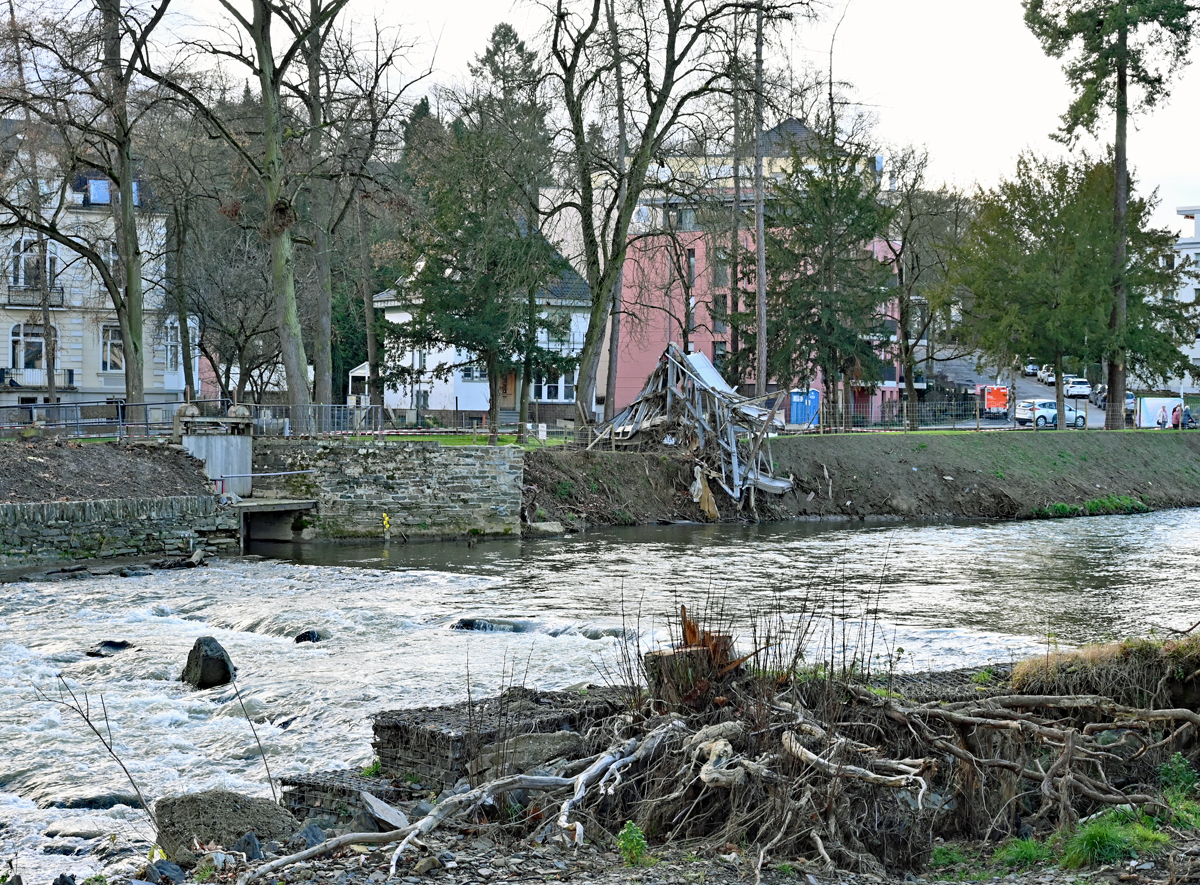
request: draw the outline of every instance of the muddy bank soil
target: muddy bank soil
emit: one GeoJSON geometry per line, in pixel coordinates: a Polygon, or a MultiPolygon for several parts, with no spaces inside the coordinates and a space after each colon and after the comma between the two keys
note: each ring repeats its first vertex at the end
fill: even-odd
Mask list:
{"type": "MultiPolygon", "coordinates": [[[[1058,503],[1078,507],[1105,497],[1127,496],[1151,509],[1200,506],[1200,433],[1147,431],[1063,431],[1035,432],[861,434],[778,438],[771,443],[776,472],[794,477],[795,489],[782,496],[757,495],[762,518],[1026,518],[1058,503]]],[[[527,454],[525,485],[536,487],[534,509],[569,526],[640,524],[676,520],[705,521],[691,497],[692,464],[672,455],[547,449],[527,454]]],[[[713,484],[722,521],[739,518],[737,506],[713,484]]]]}
{"type": "Polygon", "coordinates": [[[0,504],[159,497],[212,494],[212,484],[204,476],[202,463],[179,448],[161,443],[78,443],[60,440],[31,441],[0,441],[0,504]]]}

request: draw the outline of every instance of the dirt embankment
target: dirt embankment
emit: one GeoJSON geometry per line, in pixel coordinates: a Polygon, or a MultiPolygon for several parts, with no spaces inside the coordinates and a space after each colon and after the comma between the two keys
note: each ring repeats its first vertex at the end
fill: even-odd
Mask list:
{"type": "MultiPolygon", "coordinates": [[[[757,495],[762,517],[781,520],[799,517],[1024,518],[1061,503],[1075,509],[1099,500],[1125,496],[1151,509],[1200,506],[1200,433],[1047,431],[1015,433],[856,434],[775,439],[772,446],[776,472],[793,475],[796,488],[784,496],[757,495]]],[[[548,517],[572,525],[642,524],[670,520],[704,520],[687,490],[692,478],[691,465],[664,455],[547,450],[530,453],[526,460],[526,484],[537,485],[536,507],[548,517]]],[[[737,518],[736,505],[713,485],[722,520],[737,518]]]]}
{"type": "Polygon", "coordinates": [[[204,476],[202,463],[177,447],[159,443],[80,443],[60,440],[0,441],[0,504],[160,497],[211,494],[213,486],[204,476]]]}

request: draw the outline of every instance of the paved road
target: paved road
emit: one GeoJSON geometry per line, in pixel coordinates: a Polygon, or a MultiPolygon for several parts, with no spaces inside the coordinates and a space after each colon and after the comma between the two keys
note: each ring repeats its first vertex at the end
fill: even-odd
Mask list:
{"type": "MultiPolygon", "coordinates": [[[[996,383],[996,378],[975,371],[974,358],[966,357],[939,363],[939,371],[944,371],[953,380],[961,381],[972,380],[978,383],[996,383]]],[[[1015,402],[1031,399],[1053,401],[1055,397],[1054,386],[1040,383],[1036,377],[1028,377],[1020,376],[1015,383],[1015,402]]],[[[1070,403],[1078,410],[1085,411],[1088,429],[1095,429],[1104,427],[1105,413],[1085,399],[1080,399],[1070,403]]],[[[994,429],[1013,426],[1013,420],[1006,422],[983,420],[980,423],[981,428],[994,429]]],[[[975,428],[974,418],[952,425],[957,428],[975,428]]]]}

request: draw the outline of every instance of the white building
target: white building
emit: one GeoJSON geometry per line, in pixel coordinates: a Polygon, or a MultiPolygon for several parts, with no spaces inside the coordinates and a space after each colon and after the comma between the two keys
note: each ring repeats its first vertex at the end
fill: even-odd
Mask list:
{"type": "MultiPolygon", "coordinates": [[[[3,282],[0,286],[0,334],[5,338],[0,356],[0,407],[49,404],[47,338],[43,326],[42,301],[44,289],[53,328],[56,399],[61,403],[112,403],[125,401],[126,346],[110,298],[97,273],[83,257],[61,244],[41,241],[30,230],[0,232],[0,253],[3,257],[3,282]],[[41,268],[45,285],[37,285],[42,254],[48,266],[41,268]]],[[[164,310],[165,248],[166,235],[165,214],[151,209],[138,212],[145,298],[144,357],[144,389],[146,402],[177,402],[185,397],[178,322],[164,310]]],[[[52,181],[47,191],[56,201],[60,192],[66,200],[58,224],[116,262],[112,200],[117,196],[109,181],[92,173],[75,175],[65,188],[52,181]]],[[[135,199],[141,200],[135,183],[135,199]]]]}
{"type": "MultiPolygon", "coordinates": [[[[456,347],[405,352],[388,358],[393,366],[412,369],[414,378],[409,384],[385,386],[384,407],[401,413],[398,417],[415,422],[417,413],[437,419],[444,426],[469,426],[482,423],[491,403],[486,368],[473,361],[473,355],[456,347]]],[[[582,349],[590,312],[590,295],[586,284],[576,271],[567,268],[555,282],[545,287],[538,297],[543,316],[565,320],[566,329],[560,337],[542,333],[541,346],[567,356],[577,356],[582,349]]],[[[534,377],[531,395],[532,419],[549,423],[574,416],[576,368],[567,373],[534,377]]],[[[514,421],[521,394],[518,375],[514,372],[501,379],[499,409],[506,414],[501,421],[514,421]]],[[[403,325],[412,317],[392,289],[375,295],[374,306],[390,322],[403,325]]],[[[364,363],[350,370],[348,403],[352,405],[365,405],[369,400],[367,385],[368,365],[364,363]]]]}
{"type": "MultiPolygon", "coordinates": [[[[1200,206],[1177,207],[1177,214],[1191,222],[1192,231],[1189,235],[1185,227],[1184,235],[1177,240],[1175,247],[1178,262],[1190,257],[1195,266],[1200,267],[1200,224],[1197,220],[1200,215],[1200,206]]],[[[1178,391],[1182,385],[1184,391],[1194,393],[1200,391],[1200,328],[1197,328],[1195,340],[1181,348],[1194,368],[1186,379],[1175,378],[1169,382],[1168,389],[1178,391]]],[[[1187,280],[1181,287],[1177,296],[1180,301],[1187,303],[1200,301],[1200,281],[1187,280]]]]}

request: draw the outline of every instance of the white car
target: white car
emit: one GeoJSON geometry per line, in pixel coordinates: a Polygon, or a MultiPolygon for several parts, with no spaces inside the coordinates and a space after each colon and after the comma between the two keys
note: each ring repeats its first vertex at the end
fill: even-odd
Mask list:
{"type": "Polygon", "coordinates": [[[1052,375],[1054,370],[1052,365],[1048,364],[1043,364],[1038,370],[1036,374],[1037,380],[1044,383],[1047,373],[1052,375]]]}
{"type": "MultiPolygon", "coordinates": [[[[1048,425],[1058,425],[1058,415],[1056,403],[1052,400],[1026,400],[1018,403],[1015,412],[1016,423],[1023,426],[1033,423],[1036,427],[1044,427],[1048,425]]],[[[1066,425],[1081,428],[1085,426],[1086,420],[1084,413],[1069,405],[1066,408],[1066,425]]]]}
{"type": "Polygon", "coordinates": [[[1023,371],[1024,376],[1029,377],[1037,376],[1040,370],[1038,365],[1034,362],[1030,361],[1024,366],[1023,371]]]}
{"type": "Polygon", "coordinates": [[[1092,392],[1092,385],[1084,378],[1074,377],[1068,381],[1064,378],[1064,396],[1072,399],[1089,398],[1092,392]]]}
{"type": "Polygon", "coordinates": [[[1054,386],[1056,380],[1055,369],[1051,368],[1043,372],[1043,383],[1049,386],[1054,386]]]}

